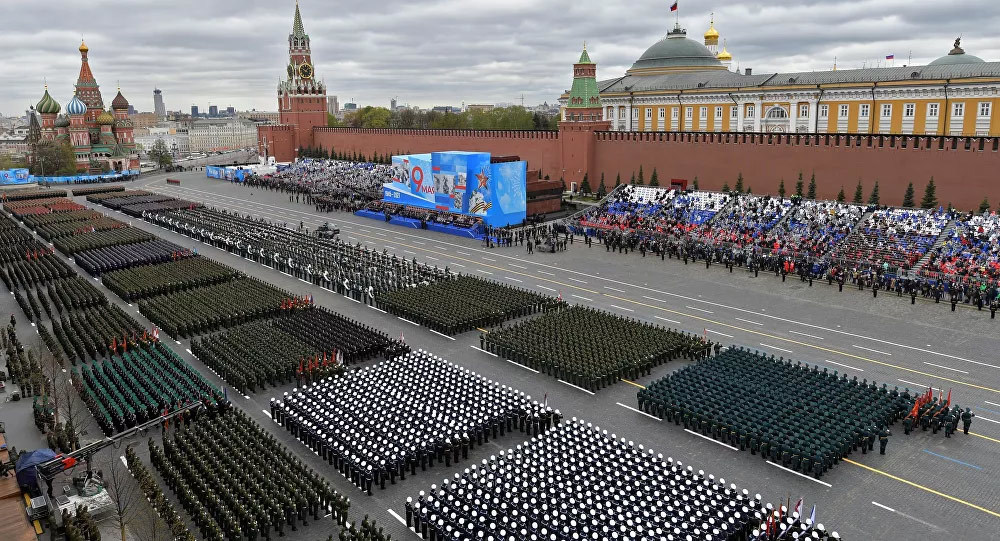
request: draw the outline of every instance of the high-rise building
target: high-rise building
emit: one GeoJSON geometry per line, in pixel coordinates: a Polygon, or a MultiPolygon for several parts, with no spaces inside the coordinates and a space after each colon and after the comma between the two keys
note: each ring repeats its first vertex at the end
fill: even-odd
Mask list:
{"type": "Polygon", "coordinates": [[[235,107],[231,106],[226,107],[226,112],[227,116],[235,116],[236,112],[235,107]]]}
{"type": "Polygon", "coordinates": [[[163,100],[162,93],[160,89],[154,89],[153,93],[154,109],[154,114],[161,118],[166,116],[166,111],[165,106],[163,100]]]}
{"type": "Polygon", "coordinates": [[[327,96],[327,113],[334,115],[338,115],[340,111],[338,96],[327,96]]]}
{"type": "Polygon", "coordinates": [[[395,97],[390,100],[390,111],[395,111],[397,107],[397,100],[395,97]]]}
{"type": "Polygon", "coordinates": [[[197,105],[192,105],[191,108],[191,116],[194,117],[198,117],[199,115],[199,109],[197,105]]]}
{"type": "Polygon", "coordinates": [[[218,115],[218,106],[214,105],[210,105],[209,108],[209,116],[212,117],[217,117],[218,115]]]}

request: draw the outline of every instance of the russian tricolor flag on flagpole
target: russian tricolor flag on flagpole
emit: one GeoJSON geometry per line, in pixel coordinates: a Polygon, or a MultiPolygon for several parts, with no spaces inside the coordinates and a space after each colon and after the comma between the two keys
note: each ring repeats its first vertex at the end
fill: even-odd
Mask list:
{"type": "Polygon", "coordinates": [[[892,54],[888,55],[886,55],[885,59],[888,60],[894,60],[894,55],[892,54]]]}
{"type": "Polygon", "coordinates": [[[679,10],[678,9],[678,2],[676,1],[671,5],[670,10],[672,12],[679,10]]]}

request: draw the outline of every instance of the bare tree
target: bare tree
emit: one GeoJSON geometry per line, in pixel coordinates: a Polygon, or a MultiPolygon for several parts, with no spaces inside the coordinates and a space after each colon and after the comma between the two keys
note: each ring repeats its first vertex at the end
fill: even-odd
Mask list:
{"type": "Polygon", "coordinates": [[[66,437],[70,439],[70,446],[73,450],[77,450],[81,434],[86,433],[89,426],[91,414],[78,394],[71,377],[59,378],[53,393],[57,396],[58,409],[65,424],[66,437]]]}
{"type": "Polygon", "coordinates": [[[173,537],[169,529],[166,524],[151,504],[143,500],[138,500],[134,519],[131,530],[140,541],[172,541],[173,537]]]}
{"type": "Polygon", "coordinates": [[[109,467],[110,471],[103,480],[104,487],[112,501],[114,512],[113,516],[114,524],[120,531],[122,541],[126,541],[126,528],[136,516],[137,508],[139,508],[143,500],[143,495],[137,483],[121,460],[112,457],[109,467]]]}

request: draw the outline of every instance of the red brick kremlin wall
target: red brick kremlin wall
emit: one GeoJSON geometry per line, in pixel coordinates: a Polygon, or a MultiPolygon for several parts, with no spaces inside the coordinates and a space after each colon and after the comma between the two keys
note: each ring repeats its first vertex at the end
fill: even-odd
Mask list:
{"type": "Polygon", "coordinates": [[[784,179],[787,193],[792,194],[800,171],[807,187],[811,174],[816,173],[818,199],[835,199],[842,186],[848,201],[852,200],[859,178],[863,185],[866,202],[876,179],[879,184],[880,199],[883,204],[900,205],[908,183],[913,181],[916,203],[922,198],[926,184],[934,176],[937,198],[943,206],[950,202],[960,210],[976,210],[985,195],[994,207],[1000,202],[1000,155],[997,138],[932,137],[863,135],[849,136],[806,135],[655,133],[597,132],[592,180],[603,171],[612,184],[618,171],[625,183],[642,164],[646,183],[655,166],[661,186],[673,178],[693,180],[697,175],[700,189],[720,190],[725,182],[734,187],[739,173],[743,174],[744,188],[752,188],[754,194],[776,194],[780,180],[784,179]]]}
{"type": "Polygon", "coordinates": [[[556,132],[451,130],[414,130],[343,128],[317,128],[314,133],[316,144],[339,151],[386,154],[415,153],[449,150],[485,151],[497,155],[516,155],[527,161],[529,169],[537,169],[556,180],[564,175],[567,183],[582,180],[583,171],[589,171],[594,190],[603,171],[609,190],[618,172],[625,183],[642,165],[647,183],[654,167],[663,186],[675,177],[692,181],[697,175],[700,189],[718,190],[726,183],[733,187],[739,174],[755,194],[775,194],[783,177],[787,192],[792,194],[800,171],[807,185],[811,174],[816,173],[818,198],[835,199],[842,186],[849,201],[860,178],[863,184],[866,202],[874,183],[878,179],[882,204],[900,205],[908,182],[914,182],[915,200],[919,203],[929,178],[934,176],[939,201],[963,210],[976,209],[985,196],[993,206],[1000,204],[1000,138],[933,136],[831,135],[617,132],[595,132],[590,141],[590,154],[562,146],[579,146],[579,138],[556,132]]]}

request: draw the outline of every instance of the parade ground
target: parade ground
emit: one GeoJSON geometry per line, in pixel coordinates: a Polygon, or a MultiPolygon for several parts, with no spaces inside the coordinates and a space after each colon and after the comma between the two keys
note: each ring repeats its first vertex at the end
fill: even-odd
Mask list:
{"type": "MultiPolygon", "coordinates": [[[[1000,464],[1000,366],[996,328],[988,313],[963,306],[951,313],[949,304],[918,299],[916,304],[884,292],[880,296],[816,282],[811,286],[790,276],[785,283],[772,275],[754,275],[738,270],[731,274],[723,267],[606,252],[602,246],[576,242],[563,252],[527,254],[523,247],[485,249],[479,242],[431,232],[397,228],[345,213],[316,213],[310,204],[288,202],[288,194],[243,187],[192,173],[180,175],[181,185],[168,185],[161,176],[142,181],[136,187],[298,227],[299,223],[312,230],[327,222],[340,229],[344,240],[441,267],[507,283],[640,320],[703,335],[708,339],[801,361],[894,387],[952,393],[953,401],[977,413],[969,435],[959,433],[949,439],[929,431],[904,436],[897,423],[886,454],[856,454],[821,479],[807,478],[634,410],[638,388],[684,365],[671,362],[636,382],[621,382],[594,395],[481,352],[476,331],[449,338],[269,269],[136,220],[134,226],[155,229],[158,235],[292,291],[315,295],[317,303],[399,336],[415,349],[422,348],[548,402],[568,418],[579,417],[668,456],[762,494],[768,501],[803,499],[807,510],[817,505],[817,519],[853,539],[907,538],[930,534],[966,539],[989,539],[1000,528],[999,482],[995,474],[1000,464]]],[[[467,466],[456,467],[432,470],[368,498],[346,482],[335,485],[351,498],[354,517],[365,513],[391,528],[403,526],[385,515],[402,512],[404,499],[467,466]]],[[[268,398],[281,393],[264,391],[248,400],[237,396],[235,404],[265,421],[268,398]]],[[[306,450],[276,427],[275,435],[288,439],[291,449],[306,450]]],[[[493,445],[516,445],[518,435],[493,445]]],[[[336,473],[321,470],[337,483],[336,473]]]]}
{"type": "MultiPolygon", "coordinates": [[[[993,539],[1000,528],[1000,365],[996,325],[987,312],[961,305],[953,313],[949,304],[882,293],[874,299],[870,290],[799,281],[797,277],[782,278],[693,262],[608,252],[599,244],[588,247],[579,238],[563,252],[528,254],[523,246],[487,249],[481,242],[428,231],[404,229],[341,212],[317,213],[311,204],[290,202],[288,194],[246,187],[193,172],[169,175],[181,184],[166,183],[166,175],[147,176],[127,188],[147,190],[311,231],[326,223],[339,229],[342,240],[423,263],[512,285],[649,323],[693,333],[726,346],[742,347],[811,365],[918,394],[930,388],[976,414],[968,435],[958,432],[950,438],[917,429],[906,437],[900,423],[894,424],[886,455],[854,453],[820,479],[809,477],[639,411],[635,394],[644,386],[687,364],[674,361],[635,381],[622,381],[594,393],[482,351],[477,331],[449,337],[262,265],[76,197],[76,201],[298,295],[313,295],[315,303],[406,341],[413,350],[423,349],[547,403],[567,419],[582,418],[620,437],[762,495],[763,501],[796,503],[801,497],[806,513],[816,505],[816,521],[850,539],[906,539],[930,536],[957,539],[993,539]]],[[[237,408],[245,411],[350,499],[352,520],[367,515],[399,539],[414,539],[401,521],[405,500],[479,461],[525,441],[528,436],[515,432],[476,448],[469,458],[449,467],[440,465],[367,496],[269,418],[269,399],[291,389],[291,385],[244,396],[229,388],[229,398],[237,408]]],[[[7,422],[7,432],[25,448],[42,442],[30,419],[30,405],[14,411],[8,404],[7,413],[25,411],[23,421],[7,422]]],[[[229,386],[190,353],[190,341],[170,339],[165,342],[217,386],[229,386]]],[[[333,522],[290,533],[290,539],[314,539],[337,533],[333,522]]],[[[138,310],[95,281],[94,285],[144,325],[153,326],[138,310]]],[[[135,448],[145,450],[144,438],[135,448]]]]}

